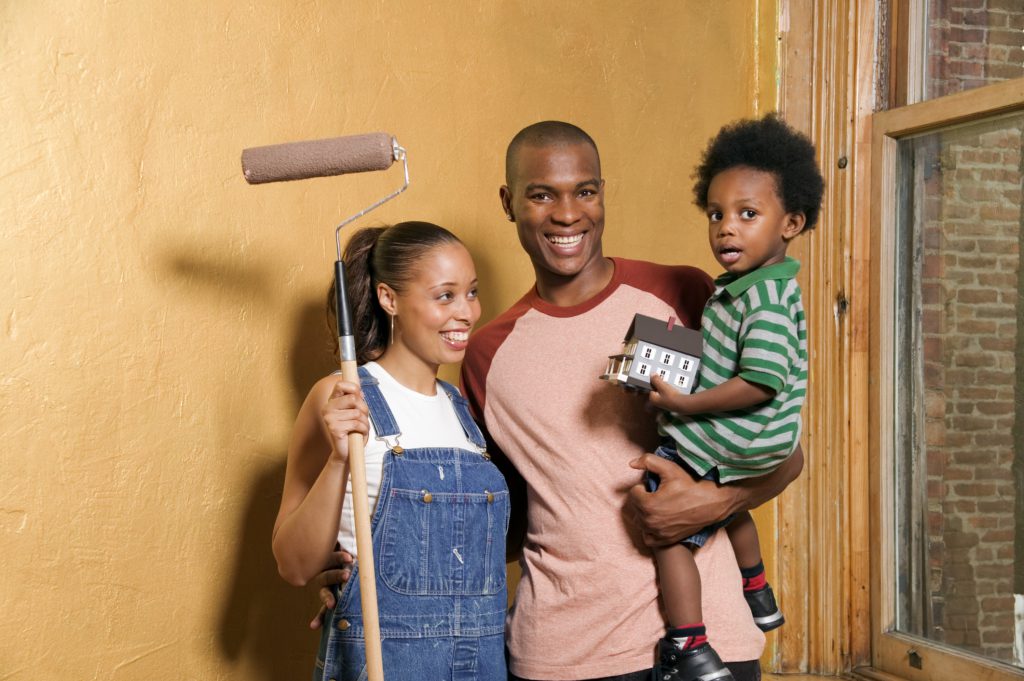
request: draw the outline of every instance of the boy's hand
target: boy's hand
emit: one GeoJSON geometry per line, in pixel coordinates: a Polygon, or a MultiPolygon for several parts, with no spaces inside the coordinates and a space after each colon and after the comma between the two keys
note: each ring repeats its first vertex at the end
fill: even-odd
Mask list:
{"type": "Polygon", "coordinates": [[[688,406],[691,396],[683,393],[675,388],[658,376],[651,376],[651,383],[652,389],[648,396],[650,404],[660,409],[684,415],[689,414],[688,406]]]}

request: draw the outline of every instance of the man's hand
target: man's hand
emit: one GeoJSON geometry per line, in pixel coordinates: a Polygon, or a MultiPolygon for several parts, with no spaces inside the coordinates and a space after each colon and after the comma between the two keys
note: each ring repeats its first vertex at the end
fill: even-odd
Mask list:
{"type": "Polygon", "coordinates": [[[345,551],[337,550],[332,553],[328,564],[323,572],[312,579],[311,584],[318,589],[318,596],[322,604],[317,614],[308,626],[315,631],[323,626],[323,620],[327,610],[336,607],[336,601],[329,586],[346,583],[350,577],[353,560],[352,555],[345,551]]]}
{"type": "Polygon", "coordinates": [[[649,547],[669,545],[693,534],[706,526],[721,520],[738,510],[737,492],[729,486],[720,486],[712,481],[695,481],[690,474],[675,463],[652,454],[646,454],[630,462],[631,467],[656,473],[661,478],[657,491],[649,493],[642,482],[630,489],[628,502],[632,508],[645,542],[649,547]]]}

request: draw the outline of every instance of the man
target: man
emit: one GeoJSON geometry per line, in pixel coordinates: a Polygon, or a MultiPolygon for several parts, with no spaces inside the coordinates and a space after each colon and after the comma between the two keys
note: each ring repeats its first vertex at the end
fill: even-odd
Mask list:
{"type": "MultiPolygon", "coordinates": [[[[547,121],[524,128],[510,143],[506,158],[506,184],[500,190],[501,203],[533,265],[537,284],[523,299],[472,336],[463,367],[463,387],[479,423],[486,427],[492,454],[519,495],[514,501],[510,549],[521,553],[522,576],[506,629],[511,678],[545,681],[600,679],[631,681],[650,678],[654,649],[666,626],[659,609],[654,562],[647,546],[671,543],[736,511],[752,508],[780,493],[801,471],[802,453],[774,474],[725,488],[695,482],[676,465],[648,454],[658,441],[653,415],[642,400],[598,379],[608,355],[616,350],[635,312],[661,318],[674,317],[685,326],[699,328],[702,308],[712,289],[709,277],[696,269],[603,257],[604,187],[596,144],[583,130],[566,123],[547,121]],[[662,477],[657,493],[646,493],[639,469],[648,469],[662,477]]],[[[716,596],[703,602],[709,636],[738,681],[759,679],[764,636],[753,624],[741,590],[741,578],[727,537],[720,530],[696,557],[705,591],[716,596]]]]}

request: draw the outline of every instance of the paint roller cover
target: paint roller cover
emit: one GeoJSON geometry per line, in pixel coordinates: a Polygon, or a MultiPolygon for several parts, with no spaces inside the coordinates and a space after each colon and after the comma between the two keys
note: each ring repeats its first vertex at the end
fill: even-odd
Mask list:
{"type": "Polygon", "coordinates": [[[394,162],[392,135],[379,132],[326,139],[281,144],[245,149],[242,153],[242,166],[246,181],[251,184],[285,181],[387,169],[394,162]]]}

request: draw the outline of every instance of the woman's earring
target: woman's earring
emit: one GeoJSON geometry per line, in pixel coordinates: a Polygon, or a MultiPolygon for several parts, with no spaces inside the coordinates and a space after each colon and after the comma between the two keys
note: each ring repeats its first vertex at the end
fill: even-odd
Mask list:
{"type": "Polygon", "coordinates": [[[390,317],[390,332],[389,345],[394,343],[394,330],[395,316],[393,313],[390,317]]]}
{"type": "Polygon", "coordinates": [[[512,214],[511,213],[507,213],[507,219],[510,221],[514,221],[514,218],[512,214]]]}

